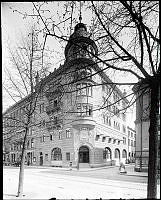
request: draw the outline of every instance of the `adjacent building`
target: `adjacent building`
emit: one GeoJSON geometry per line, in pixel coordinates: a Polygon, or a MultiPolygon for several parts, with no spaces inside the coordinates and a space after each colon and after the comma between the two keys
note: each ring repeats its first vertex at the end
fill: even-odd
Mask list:
{"type": "Polygon", "coordinates": [[[127,125],[128,137],[128,162],[131,163],[135,163],[135,152],[136,148],[135,150],[136,144],[136,131],[128,126],[127,125]]]}
{"type": "MultiPolygon", "coordinates": [[[[100,66],[96,63],[98,51],[96,44],[90,37],[86,27],[83,23],[78,23],[75,27],[74,33],[70,37],[65,49],[65,63],[56,69],[45,78],[41,80],[37,80],[37,85],[35,91],[41,84],[41,91],[37,99],[36,108],[32,119],[36,125],[30,127],[29,133],[27,137],[26,152],[26,164],[33,165],[59,166],[64,167],[69,166],[69,163],[72,162],[73,167],[85,165],[91,167],[96,167],[108,165],[119,165],[120,161],[125,163],[127,159],[133,160],[134,156],[135,138],[135,131],[128,127],[127,120],[127,115],[124,109],[129,103],[122,91],[115,85],[112,82],[100,66]]],[[[20,160],[23,140],[25,130],[22,125],[12,129],[11,124],[19,123],[4,117],[3,140],[4,160],[12,163],[20,160]]],[[[29,96],[19,102],[8,109],[8,110],[2,115],[21,120],[26,116],[24,111],[28,105],[27,100],[31,96],[29,96]]]]}
{"type": "MultiPolygon", "coordinates": [[[[136,119],[135,123],[136,127],[136,141],[135,160],[135,171],[143,171],[147,172],[148,171],[149,153],[149,134],[150,118],[149,120],[150,108],[151,95],[150,88],[146,86],[148,85],[143,84],[140,86],[135,85],[133,89],[136,94],[136,100],[137,98],[136,105],[136,119]]],[[[158,124],[159,124],[158,131],[158,163],[160,163],[160,117],[159,119],[160,113],[160,101],[159,99],[159,103],[158,124]]],[[[160,164],[158,164],[158,168],[160,169],[160,164]]],[[[160,99],[160,94],[159,97],[160,99]]]]}

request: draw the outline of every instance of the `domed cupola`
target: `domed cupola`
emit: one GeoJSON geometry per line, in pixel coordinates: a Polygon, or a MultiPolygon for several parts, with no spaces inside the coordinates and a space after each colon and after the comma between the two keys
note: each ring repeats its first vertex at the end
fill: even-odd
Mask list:
{"type": "Polygon", "coordinates": [[[91,38],[90,40],[90,35],[87,31],[86,25],[82,23],[78,23],[75,27],[74,32],[70,37],[67,46],[66,44],[65,52],[66,62],[77,59],[81,58],[85,58],[92,59],[93,61],[94,55],[97,55],[98,51],[97,47],[95,43],[91,38]]]}

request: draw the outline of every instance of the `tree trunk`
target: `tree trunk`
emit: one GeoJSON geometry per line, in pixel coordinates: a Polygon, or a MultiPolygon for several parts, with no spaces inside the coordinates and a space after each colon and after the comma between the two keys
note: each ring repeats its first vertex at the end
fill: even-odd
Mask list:
{"type": "Polygon", "coordinates": [[[24,175],[24,171],[25,157],[26,142],[27,139],[28,127],[26,127],[25,134],[24,138],[22,151],[21,162],[19,176],[19,177],[18,192],[17,197],[22,197],[23,193],[23,189],[24,175]]]}
{"type": "Polygon", "coordinates": [[[148,179],[147,198],[150,199],[156,199],[157,197],[157,179],[158,169],[157,171],[158,163],[158,106],[159,98],[158,100],[159,94],[159,84],[155,79],[151,85],[151,101],[150,114],[150,118],[149,137],[149,154],[148,173],[148,179]]]}

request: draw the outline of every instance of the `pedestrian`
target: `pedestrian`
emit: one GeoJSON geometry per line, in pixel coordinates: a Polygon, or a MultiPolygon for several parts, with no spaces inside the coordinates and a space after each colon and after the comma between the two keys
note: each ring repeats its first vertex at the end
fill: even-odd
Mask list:
{"type": "Polygon", "coordinates": [[[72,170],[72,162],[69,163],[70,170],[72,170]]]}
{"type": "Polygon", "coordinates": [[[125,173],[127,173],[125,169],[125,165],[122,163],[124,162],[120,162],[120,164],[119,168],[120,174],[125,173]]]}
{"type": "Polygon", "coordinates": [[[77,163],[77,170],[79,170],[79,160],[77,163]]]}

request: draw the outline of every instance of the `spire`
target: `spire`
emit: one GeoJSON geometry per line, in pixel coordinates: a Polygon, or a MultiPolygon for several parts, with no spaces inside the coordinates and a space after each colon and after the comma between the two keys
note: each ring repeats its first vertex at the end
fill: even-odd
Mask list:
{"type": "Polygon", "coordinates": [[[82,19],[81,6],[81,0],[80,2],[80,14],[79,18],[79,22],[80,24],[82,19]]]}

